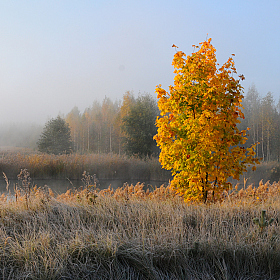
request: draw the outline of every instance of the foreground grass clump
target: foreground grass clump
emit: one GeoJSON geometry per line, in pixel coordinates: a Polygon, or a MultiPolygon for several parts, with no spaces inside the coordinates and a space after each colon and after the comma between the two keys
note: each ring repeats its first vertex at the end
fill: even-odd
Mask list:
{"type": "Polygon", "coordinates": [[[225,201],[214,204],[187,204],[168,187],[160,187],[153,190],[144,190],[143,184],[127,185],[116,190],[109,188],[98,192],[92,185],[86,185],[79,190],[70,190],[65,193],[55,197],[49,188],[31,188],[27,196],[24,190],[18,190],[16,200],[2,194],[0,205],[0,274],[2,279],[278,279],[280,275],[280,232],[279,227],[280,203],[279,198],[280,184],[261,184],[256,190],[251,186],[247,189],[237,190],[229,194],[225,193],[225,201]],[[273,218],[275,222],[261,230],[252,220],[260,215],[262,210],[266,210],[267,219],[273,218]]]}

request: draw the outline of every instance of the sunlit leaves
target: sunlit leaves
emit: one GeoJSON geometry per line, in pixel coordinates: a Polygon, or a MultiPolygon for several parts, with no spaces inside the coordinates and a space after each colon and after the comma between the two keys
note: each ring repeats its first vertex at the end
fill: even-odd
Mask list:
{"type": "Polygon", "coordinates": [[[157,144],[161,148],[160,161],[164,168],[172,170],[174,178],[171,184],[176,190],[184,196],[185,200],[205,200],[211,195],[217,197],[225,190],[229,189],[231,185],[228,181],[229,176],[238,179],[248,164],[259,163],[255,156],[255,145],[247,149],[243,147],[247,139],[245,130],[239,131],[236,125],[244,116],[241,110],[242,93],[243,89],[239,82],[245,78],[241,74],[238,79],[233,78],[237,72],[232,57],[220,67],[217,62],[215,51],[210,39],[195,47],[196,51],[187,57],[181,50],[175,53],[172,65],[175,70],[174,85],[169,87],[169,92],[165,91],[159,84],[156,89],[161,116],[155,121],[159,131],[155,137],[157,144]]]}

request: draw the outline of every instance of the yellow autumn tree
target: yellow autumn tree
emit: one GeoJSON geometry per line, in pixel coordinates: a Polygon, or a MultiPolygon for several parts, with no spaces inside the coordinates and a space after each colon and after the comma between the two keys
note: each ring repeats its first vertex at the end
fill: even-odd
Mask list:
{"type": "Polygon", "coordinates": [[[237,73],[232,56],[220,67],[216,59],[215,49],[210,39],[194,47],[196,51],[187,57],[182,51],[177,51],[174,56],[173,63],[175,76],[174,85],[169,87],[169,92],[161,88],[160,84],[156,89],[158,100],[158,104],[161,114],[156,121],[158,131],[154,138],[161,150],[159,159],[164,169],[172,170],[173,178],[171,185],[177,192],[182,194],[186,201],[195,200],[201,200],[205,202],[208,198],[217,197],[224,191],[231,188],[228,178],[238,179],[241,174],[247,170],[247,165],[253,164],[253,170],[259,161],[255,156],[255,148],[256,144],[246,149],[242,146],[247,140],[245,130],[239,131],[237,125],[244,116],[241,110],[242,95],[243,89],[239,82],[245,78],[242,74],[235,78],[237,73]]]}

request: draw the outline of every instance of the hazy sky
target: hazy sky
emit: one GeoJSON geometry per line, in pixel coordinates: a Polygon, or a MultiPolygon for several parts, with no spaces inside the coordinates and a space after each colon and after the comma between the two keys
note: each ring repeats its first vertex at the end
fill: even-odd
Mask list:
{"type": "Polygon", "coordinates": [[[105,95],[113,100],[120,99],[126,91],[154,93],[157,84],[161,84],[166,90],[173,81],[173,68],[171,64],[175,50],[171,47],[173,43],[188,55],[193,51],[192,44],[197,45],[208,37],[213,39],[212,43],[217,50],[218,61],[223,64],[233,52],[235,56],[235,60],[238,73],[243,74],[246,79],[242,84],[246,91],[253,82],[262,96],[271,91],[277,101],[280,95],[280,0],[242,0],[230,1],[200,0],[190,1],[138,0],[116,1],[96,0],[32,0],[1,0],[0,5],[0,89],[1,99],[0,122],[30,122],[44,123],[51,117],[56,117],[58,113],[67,114],[75,105],[83,112],[86,107],[90,107],[95,99],[102,101],[105,95]]]}

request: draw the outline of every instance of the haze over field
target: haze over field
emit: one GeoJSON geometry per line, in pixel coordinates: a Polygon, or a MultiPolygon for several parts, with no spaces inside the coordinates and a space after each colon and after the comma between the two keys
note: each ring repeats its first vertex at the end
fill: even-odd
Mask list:
{"type": "Polygon", "coordinates": [[[82,111],[96,99],[102,100],[106,95],[113,100],[120,99],[126,91],[133,90],[136,95],[139,91],[154,94],[155,86],[161,84],[166,90],[173,81],[173,68],[171,64],[175,51],[171,46],[175,44],[188,55],[193,51],[192,45],[201,43],[208,37],[213,38],[213,44],[216,48],[219,62],[224,63],[231,54],[235,53],[235,60],[238,73],[245,75],[246,80],[242,83],[246,90],[254,83],[258,91],[264,95],[270,90],[278,100],[280,93],[280,58],[279,54],[280,44],[280,2],[275,0],[265,1],[208,1],[204,0],[192,1],[144,1],[82,1],[62,0],[60,1],[1,1],[0,6],[0,86],[1,100],[0,123],[21,122],[34,122],[43,124],[51,117],[56,117],[58,113],[66,114],[76,105],[82,111]]]}

